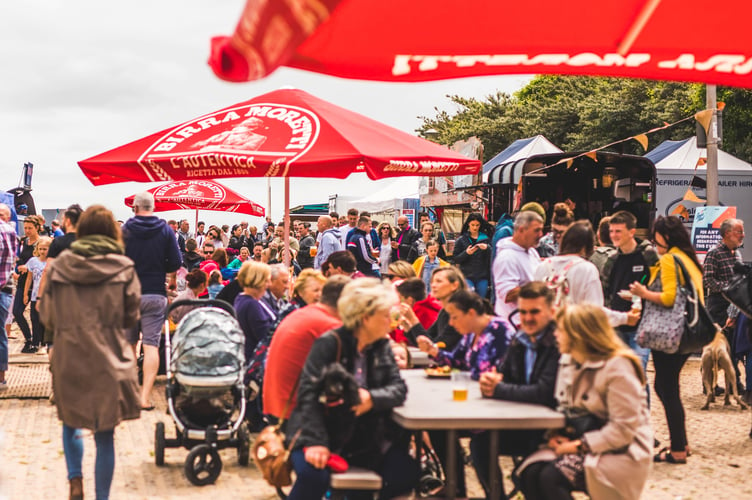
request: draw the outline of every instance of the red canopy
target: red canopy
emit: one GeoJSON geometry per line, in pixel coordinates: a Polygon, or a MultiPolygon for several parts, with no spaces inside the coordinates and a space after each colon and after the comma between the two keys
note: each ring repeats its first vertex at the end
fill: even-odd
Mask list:
{"type": "Polygon", "coordinates": [[[404,176],[464,175],[477,173],[481,165],[480,161],[469,159],[444,147],[401,131],[340,107],[296,89],[281,89],[197,118],[80,162],[79,167],[94,185],[100,185],[128,181],[144,182],[235,177],[290,177],[345,178],[355,172],[366,172],[371,179],[404,176]]]}
{"type": "MultiPolygon", "coordinates": [[[[263,217],[266,210],[261,206],[218,183],[211,180],[191,180],[183,181],[169,182],[147,190],[154,195],[155,203],[154,211],[182,210],[187,209],[200,209],[249,214],[249,215],[263,217]]],[[[135,194],[124,199],[126,205],[132,208],[135,194]]]]}
{"type": "Polygon", "coordinates": [[[713,83],[752,88],[752,36],[748,34],[752,3],[746,0],[629,0],[607,1],[583,0],[534,0],[530,1],[468,0],[461,2],[437,2],[433,0],[323,0],[314,2],[258,1],[249,0],[234,36],[214,38],[210,64],[219,77],[238,82],[262,77],[282,65],[349,78],[391,81],[422,81],[483,75],[552,73],[615,76],[713,83]]]}

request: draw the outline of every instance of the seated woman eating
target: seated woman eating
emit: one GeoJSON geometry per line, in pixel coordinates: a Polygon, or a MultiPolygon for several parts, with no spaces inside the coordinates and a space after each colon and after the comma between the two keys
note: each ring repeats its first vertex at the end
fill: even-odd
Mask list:
{"type": "Polygon", "coordinates": [[[514,330],[504,319],[493,316],[493,310],[489,302],[470,290],[458,290],[448,300],[444,308],[449,316],[449,323],[462,337],[453,350],[446,350],[438,347],[431,339],[424,335],[418,336],[416,340],[419,348],[430,356],[441,366],[447,365],[463,371],[470,371],[472,380],[479,380],[480,374],[496,366],[506,352],[507,338],[513,336],[514,330]]]}
{"type": "Polygon", "coordinates": [[[300,378],[296,406],[288,422],[287,434],[292,451],[290,459],[297,478],[288,497],[290,500],[322,498],[329,486],[330,471],[327,465],[333,452],[341,455],[350,465],[371,468],[383,477],[383,488],[379,497],[386,499],[408,493],[417,482],[418,465],[408,452],[409,437],[394,424],[390,417],[391,410],[405,401],[407,388],[399,373],[387,336],[391,321],[390,309],[398,302],[392,286],[374,278],[361,278],[346,284],[336,306],[344,326],[326,333],[315,341],[306,361],[300,378]],[[326,368],[337,361],[354,377],[359,389],[360,402],[350,409],[344,407],[345,413],[355,417],[337,425],[332,419],[339,411],[320,402],[321,390],[320,379],[326,368]]]}
{"type": "Polygon", "coordinates": [[[567,415],[567,428],[550,436],[547,447],[531,455],[522,465],[520,475],[525,498],[572,499],[571,491],[586,491],[592,500],[639,499],[647,479],[652,459],[653,436],[645,390],[645,377],[640,359],[618,338],[601,307],[590,304],[568,306],[558,312],[556,336],[561,353],[570,355],[572,364],[560,364],[556,392],[560,407],[567,415]]]}

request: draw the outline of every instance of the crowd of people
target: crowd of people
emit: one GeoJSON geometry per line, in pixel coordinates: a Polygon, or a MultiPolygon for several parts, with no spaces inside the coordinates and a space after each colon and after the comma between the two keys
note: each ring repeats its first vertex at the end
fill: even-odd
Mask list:
{"type": "MultiPolygon", "coordinates": [[[[683,223],[674,216],[656,218],[649,239],[636,238],[636,217],[625,210],[604,219],[596,230],[559,203],[550,214],[535,202],[493,224],[477,213],[469,215],[449,252],[445,235],[426,212],[419,215],[416,229],[405,216],[396,217],[396,227],[353,209],[319,217],[314,232],[309,222],[292,220],[292,235],[268,217],[260,229],[245,222],[232,226],[190,227],[189,221],[165,221],[154,215],[154,198],[146,192],[134,196],[134,216],[120,225],[104,206],[71,207],[63,213],[62,234],[40,235],[43,221],[27,216],[20,239],[9,222],[10,208],[0,204],[0,320],[16,321],[25,339],[24,353],[45,352],[52,359],[54,396],[60,417],[71,498],[82,497],[80,429],[93,429],[97,446],[96,477],[97,498],[107,499],[114,468],[114,427],[154,408],[151,395],[159,366],[159,349],[168,302],[181,299],[212,298],[232,303],[245,338],[245,363],[264,366],[249,417],[259,423],[282,421],[291,446],[291,462],[297,478],[288,498],[322,498],[328,487],[330,458],[336,454],[353,464],[376,470],[383,478],[382,499],[408,493],[417,483],[419,467],[409,434],[389,419],[391,409],[404,403],[408,390],[399,370],[410,367],[410,347],[424,351],[435,364],[469,372],[484,397],[545,405],[575,419],[588,417],[585,429],[502,431],[499,437],[499,453],[525,458],[513,474],[526,499],[570,499],[573,491],[586,491],[593,499],[639,499],[652,463],[685,464],[690,451],[678,376],[689,355],[646,350],[636,342],[641,300],[672,308],[676,294],[675,257],[682,260],[714,319],[737,346],[738,314],[718,292],[731,279],[744,234],[742,220],[730,219],[721,224],[721,242],[700,265],[683,223]],[[340,363],[357,381],[359,401],[352,409],[352,427],[333,422],[316,389],[323,372],[331,363],[340,363]],[[650,424],[645,369],[651,354],[655,369],[655,393],[664,405],[671,444],[657,451],[650,424]],[[143,378],[139,388],[134,365],[141,349],[143,378]],[[98,382],[84,390],[82,380],[98,382]],[[30,307],[31,327],[23,316],[30,307]]],[[[490,492],[489,433],[469,432],[471,460],[486,494],[490,492]]],[[[427,438],[444,462],[446,435],[433,431],[427,438]]],[[[6,388],[7,338],[0,345],[0,388],[6,388]]],[[[750,398],[751,353],[739,352],[747,367],[746,398],[750,398]]],[[[173,309],[170,319],[177,325],[191,307],[173,309]]],[[[459,470],[458,496],[466,496],[464,470],[459,470]]]]}

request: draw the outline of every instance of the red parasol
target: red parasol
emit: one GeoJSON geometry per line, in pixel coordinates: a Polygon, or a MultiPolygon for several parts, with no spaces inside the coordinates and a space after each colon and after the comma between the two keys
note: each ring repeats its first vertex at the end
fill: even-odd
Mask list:
{"type": "Polygon", "coordinates": [[[465,157],[444,147],[411,135],[325,101],[298,89],[281,89],[197,118],[80,162],[79,167],[94,185],[131,181],[145,182],[238,177],[290,177],[345,178],[354,172],[364,172],[372,179],[402,176],[465,175],[477,173],[481,162],[465,157]]]}
{"type": "Polygon", "coordinates": [[[423,81],[483,75],[552,73],[630,77],[712,83],[752,88],[752,38],[747,33],[752,4],[745,0],[720,0],[710,4],[703,0],[628,0],[610,1],[580,0],[536,0],[525,2],[494,0],[467,0],[463,2],[438,2],[426,0],[383,0],[376,2],[361,0],[302,0],[298,2],[248,0],[234,36],[213,38],[210,64],[218,76],[234,82],[261,78],[282,65],[349,78],[390,81],[423,81]]]}
{"type": "Polygon", "coordinates": [[[77,163],[94,186],[127,181],[147,182],[238,177],[285,177],[285,240],[289,234],[289,177],[344,178],[355,172],[364,172],[372,179],[405,176],[446,176],[475,174],[481,169],[481,163],[441,146],[398,130],[295,89],[281,89],[206,115],[77,163]]]}
{"type": "MultiPolygon", "coordinates": [[[[263,207],[242,196],[223,185],[210,180],[172,181],[147,190],[154,195],[155,203],[154,211],[182,210],[187,209],[200,209],[239,213],[262,217],[266,214],[263,207]]],[[[132,208],[135,194],[124,199],[126,205],[132,208]]]]}

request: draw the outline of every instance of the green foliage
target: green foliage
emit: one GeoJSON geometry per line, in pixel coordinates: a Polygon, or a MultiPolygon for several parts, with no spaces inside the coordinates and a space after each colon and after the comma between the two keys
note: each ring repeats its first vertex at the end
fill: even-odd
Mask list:
{"type": "MultiPolygon", "coordinates": [[[[498,92],[481,100],[453,95],[448,97],[459,109],[453,114],[437,110],[436,117],[421,117],[423,124],[416,132],[422,133],[431,128],[439,131],[438,142],[448,144],[475,135],[484,143],[484,161],[491,158],[515,140],[541,134],[565,151],[585,151],[597,148],[691,116],[705,107],[705,85],[618,78],[576,77],[552,75],[542,75],[536,77],[513,95],[498,92]]],[[[752,90],[719,87],[717,100],[727,102],[723,117],[723,149],[747,161],[752,161],[752,90]]],[[[668,129],[648,134],[650,150],[666,139],[679,140],[695,134],[695,121],[690,119],[668,129]]],[[[608,148],[622,153],[645,154],[641,146],[634,140],[608,148]]]]}

